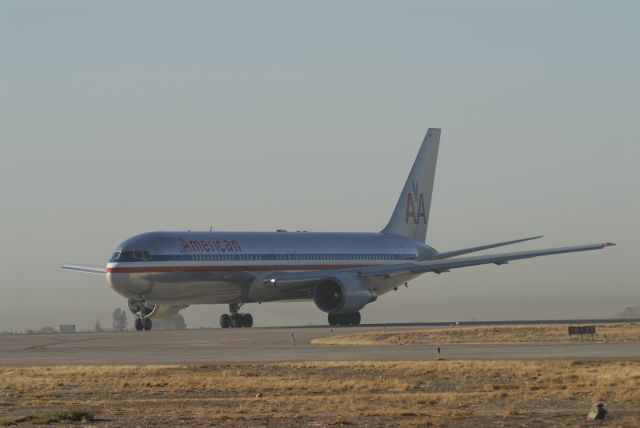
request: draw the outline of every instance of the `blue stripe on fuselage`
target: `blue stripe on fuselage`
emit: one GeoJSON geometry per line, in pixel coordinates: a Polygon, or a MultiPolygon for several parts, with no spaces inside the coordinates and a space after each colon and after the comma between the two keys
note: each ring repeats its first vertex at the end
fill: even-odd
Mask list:
{"type": "Polygon", "coordinates": [[[306,253],[284,254],[208,254],[186,254],[164,255],[151,255],[151,259],[145,260],[134,258],[111,258],[108,263],[128,262],[126,263],[141,262],[182,261],[315,261],[322,262],[327,261],[350,262],[373,261],[404,260],[410,260],[415,259],[415,254],[364,253],[351,254],[339,253],[314,254],[306,253]]]}

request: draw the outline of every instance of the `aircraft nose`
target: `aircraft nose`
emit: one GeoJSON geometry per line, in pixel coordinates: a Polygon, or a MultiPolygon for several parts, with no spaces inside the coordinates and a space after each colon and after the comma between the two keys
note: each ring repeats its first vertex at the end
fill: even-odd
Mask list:
{"type": "Polygon", "coordinates": [[[109,283],[114,291],[124,296],[127,296],[129,290],[129,286],[130,282],[129,273],[124,273],[118,272],[116,273],[112,272],[107,272],[107,278],[109,283]]]}

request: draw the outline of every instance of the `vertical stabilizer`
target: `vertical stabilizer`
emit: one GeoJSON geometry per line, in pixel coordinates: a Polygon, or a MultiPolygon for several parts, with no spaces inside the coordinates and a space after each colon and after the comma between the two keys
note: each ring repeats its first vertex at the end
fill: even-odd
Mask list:
{"type": "Polygon", "coordinates": [[[436,165],[441,130],[437,128],[429,128],[418,153],[389,223],[382,232],[407,237],[423,243],[426,238],[436,165]]]}

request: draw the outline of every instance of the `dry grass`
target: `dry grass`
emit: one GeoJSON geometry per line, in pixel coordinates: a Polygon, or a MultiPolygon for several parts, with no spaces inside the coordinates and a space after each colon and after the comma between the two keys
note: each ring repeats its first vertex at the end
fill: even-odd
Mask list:
{"type": "Polygon", "coordinates": [[[81,422],[85,423],[94,421],[94,416],[92,411],[80,408],[73,408],[69,409],[63,409],[51,410],[37,416],[31,415],[23,416],[16,419],[10,419],[0,422],[0,426],[13,426],[21,424],[49,425],[56,423],[81,422]]]}
{"type": "Polygon", "coordinates": [[[427,361],[421,362],[316,362],[199,366],[97,366],[0,368],[0,421],[17,421],[26,417],[35,418],[55,410],[82,406],[91,410],[98,422],[113,426],[146,425],[179,426],[228,425],[289,426],[295,425],[440,426],[516,425],[535,426],[589,426],[584,419],[594,401],[604,401],[609,411],[608,420],[614,426],[640,426],[640,362],[596,362],[544,361],[540,362],[496,361],[427,361]]]}
{"type": "MultiPolygon", "coordinates": [[[[452,327],[411,330],[403,329],[382,329],[344,335],[333,335],[323,338],[314,339],[310,343],[322,345],[333,345],[426,344],[477,343],[503,343],[566,342],[570,340],[567,331],[567,325],[502,325],[500,326],[452,327]]],[[[640,341],[640,324],[630,323],[596,325],[596,341],[640,341]]],[[[584,340],[590,340],[590,336],[584,336],[584,340]]],[[[573,340],[579,340],[575,336],[573,340]]]]}

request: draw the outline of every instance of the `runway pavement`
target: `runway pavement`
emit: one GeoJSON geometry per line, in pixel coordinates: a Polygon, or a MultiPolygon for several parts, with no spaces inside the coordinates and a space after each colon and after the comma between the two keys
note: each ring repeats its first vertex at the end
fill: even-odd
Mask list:
{"type": "MultiPolygon", "coordinates": [[[[324,346],[308,344],[311,339],[330,335],[329,327],[293,328],[218,329],[108,333],[92,333],[0,336],[0,366],[107,364],[199,364],[233,362],[261,362],[315,360],[319,361],[338,360],[429,360],[434,358],[437,344],[427,345],[324,346]],[[296,344],[291,344],[293,332],[296,344]]],[[[585,342],[566,343],[498,344],[457,344],[441,345],[442,357],[449,360],[561,359],[582,360],[640,360],[640,342],[585,342]]],[[[360,332],[377,327],[336,328],[340,334],[356,330],[360,332]]]]}

